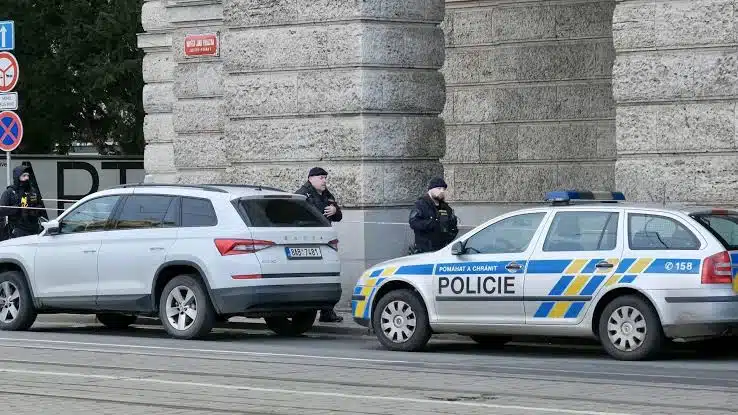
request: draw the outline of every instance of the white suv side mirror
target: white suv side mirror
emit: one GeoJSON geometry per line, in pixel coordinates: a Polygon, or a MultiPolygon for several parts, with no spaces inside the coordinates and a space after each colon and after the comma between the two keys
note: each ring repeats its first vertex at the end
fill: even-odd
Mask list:
{"type": "Polygon", "coordinates": [[[60,224],[58,220],[50,220],[52,221],[48,221],[41,223],[42,227],[46,230],[46,235],[56,235],[60,233],[60,224]]]}

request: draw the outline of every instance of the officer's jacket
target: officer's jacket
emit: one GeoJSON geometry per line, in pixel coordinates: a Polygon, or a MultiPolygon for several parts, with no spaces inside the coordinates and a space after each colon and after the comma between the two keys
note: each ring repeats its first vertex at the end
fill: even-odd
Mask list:
{"type": "Polygon", "coordinates": [[[414,230],[416,249],[421,252],[426,252],[435,251],[442,248],[455,239],[458,233],[458,219],[455,215],[452,208],[445,202],[441,202],[437,207],[430,196],[427,194],[417,200],[413,208],[410,213],[409,220],[410,227],[414,230]]]}
{"type": "Polygon", "coordinates": [[[327,188],[321,195],[315,188],[314,188],[310,182],[306,182],[303,186],[298,189],[295,193],[304,195],[307,197],[306,201],[318,209],[322,215],[326,207],[331,205],[335,206],[337,210],[335,214],[327,219],[336,222],[340,222],[342,219],[342,212],[337,203],[335,198],[327,188]]]}

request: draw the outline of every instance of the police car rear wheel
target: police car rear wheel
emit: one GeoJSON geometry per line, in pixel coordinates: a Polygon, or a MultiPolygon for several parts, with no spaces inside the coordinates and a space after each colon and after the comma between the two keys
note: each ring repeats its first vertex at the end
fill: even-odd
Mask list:
{"type": "Polygon", "coordinates": [[[634,296],[624,296],[615,299],[605,307],[600,318],[599,327],[600,338],[604,348],[611,356],[619,360],[645,360],[655,357],[661,350],[664,339],[662,328],[656,312],[651,305],[641,298],[634,296]]]}
{"type": "Polygon", "coordinates": [[[404,289],[390,292],[381,298],[377,304],[372,320],[374,329],[380,342],[388,349],[399,351],[418,351],[425,347],[430,338],[431,334],[427,313],[421,301],[413,291],[404,289]]]}

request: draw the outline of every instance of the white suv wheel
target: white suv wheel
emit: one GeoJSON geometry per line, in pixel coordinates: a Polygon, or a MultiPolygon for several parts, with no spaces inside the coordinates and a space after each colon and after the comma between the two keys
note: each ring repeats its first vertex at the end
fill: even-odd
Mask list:
{"type": "Polygon", "coordinates": [[[169,334],[176,338],[189,339],[199,338],[209,333],[215,324],[216,314],[209,297],[208,293],[199,277],[188,275],[179,275],[167,283],[160,298],[159,310],[160,318],[164,327],[169,334]]]}
{"type": "Polygon", "coordinates": [[[177,330],[182,331],[189,329],[195,321],[197,317],[197,301],[194,292],[185,286],[177,286],[168,294],[166,302],[166,312],[169,324],[177,330]]]}

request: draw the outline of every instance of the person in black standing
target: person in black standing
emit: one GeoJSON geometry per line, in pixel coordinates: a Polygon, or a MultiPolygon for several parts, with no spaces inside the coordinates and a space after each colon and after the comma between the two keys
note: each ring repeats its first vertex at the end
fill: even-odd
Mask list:
{"type": "Polygon", "coordinates": [[[409,215],[409,224],[415,235],[414,253],[423,253],[436,251],[444,247],[454,240],[458,234],[458,219],[455,215],[453,210],[445,201],[445,192],[448,186],[442,178],[434,178],[429,182],[428,192],[417,200],[409,215]]]}
{"type": "Polygon", "coordinates": [[[43,215],[43,210],[38,208],[42,207],[40,193],[32,184],[28,166],[18,166],[13,171],[13,185],[7,187],[0,198],[0,216],[8,217],[9,232],[10,238],[14,238],[31,235],[38,234],[41,230],[39,218],[43,215]]]}
{"type": "MultiPolygon", "coordinates": [[[[328,219],[332,222],[340,222],[342,219],[342,213],[335,198],[327,188],[327,171],[319,167],[313,167],[308,174],[308,181],[295,192],[299,194],[305,195],[307,202],[311,204],[328,219]]],[[[343,321],[343,317],[339,316],[333,309],[322,309],[319,321],[324,322],[333,322],[337,323],[343,321]]]]}

